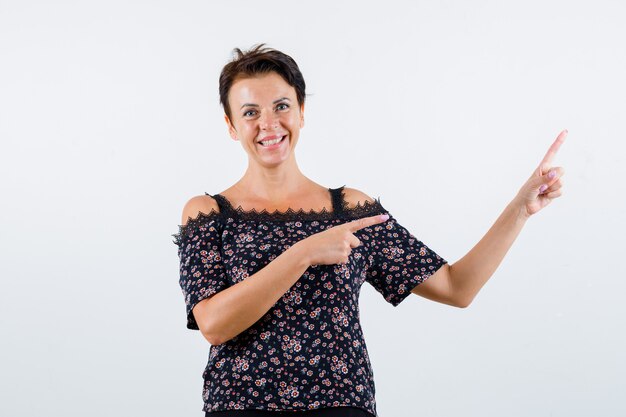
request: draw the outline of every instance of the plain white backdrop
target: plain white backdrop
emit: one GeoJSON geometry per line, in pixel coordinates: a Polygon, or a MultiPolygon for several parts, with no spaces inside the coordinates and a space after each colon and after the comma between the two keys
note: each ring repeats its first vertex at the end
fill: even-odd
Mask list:
{"type": "Polygon", "coordinates": [[[355,187],[376,198],[413,234],[453,264],[481,239],[541,160],[561,129],[570,131],[554,163],[565,168],[563,196],[529,220],[498,270],[467,309],[457,309],[412,295],[395,309],[367,284],[361,289],[361,318],[374,370],[378,411],[381,417],[516,416],[625,416],[625,384],[626,272],[623,255],[626,207],[624,196],[624,117],[626,109],[626,6],[621,1],[437,1],[334,2],[84,1],[1,1],[0,6],[0,151],[1,232],[0,293],[0,416],[202,416],[202,375],[210,346],[200,334],[186,329],[184,302],[178,283],[178,257],[170,234],[177,233],[183,204],[194,195],[220,192],[240,178],[247,164],[246,153],[227,133],[218,99],[218,75],[234,49],[263,42],[294,57],[307,80],[306,122],[295,154],[304,173],[322,185],[355,187]]]}

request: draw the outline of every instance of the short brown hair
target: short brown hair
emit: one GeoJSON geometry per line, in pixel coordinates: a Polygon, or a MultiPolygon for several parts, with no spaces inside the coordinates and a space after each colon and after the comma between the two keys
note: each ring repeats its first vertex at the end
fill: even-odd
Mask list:
{"type": "Polygon", "coordinates": [[[228,94],[233,83],[239,78],[252,77],[258,75],[265,74],[273,71],[280,75],[290,86],[294,87],[297,97],[298,103],[301,107],[305,101],[305,82],[297,64],[291,57],[275,49],[267,48],[263,43],[257,45],[246,51],[236,48],[233,51],[233,60],[224,66],[221,73],[219,81],[219,86],[220,102],[227,116],[231,119],[231,110],[228,101],[228,94]]]}

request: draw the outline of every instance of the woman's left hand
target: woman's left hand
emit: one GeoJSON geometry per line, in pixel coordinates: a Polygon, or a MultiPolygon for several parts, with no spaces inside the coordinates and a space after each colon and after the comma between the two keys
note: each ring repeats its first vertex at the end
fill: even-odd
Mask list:
{"type": "Polygon", "coordinates": [[[528,180],[522,187],[513,201],[513,204],[517,205],[523,215],[528,218],[548,205],[552,200],[561,196],[561,192],[562,182],[561,178],[564,174],[563,167],[551,167],[552,161],[556,153],[567,136],[568,131],[564,130],[558,136],[537,168],[528,180]]]}

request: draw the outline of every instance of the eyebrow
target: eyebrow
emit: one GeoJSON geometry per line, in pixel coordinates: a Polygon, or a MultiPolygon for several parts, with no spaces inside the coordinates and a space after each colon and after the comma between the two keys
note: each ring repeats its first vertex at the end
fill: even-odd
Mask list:
{"type": "MultiPolygon", "coordinates": [[[[241,109],[247,106],[250,107],[260,107],[256,104],[248,103],[246,103],[242,105],[240,109],[241,109]]],[[[290,99],[286,97],[283,97],[274,101],[273,100],[273,104],[276,104],[280,102],[285,100],[290,101],[290,99]]]]}

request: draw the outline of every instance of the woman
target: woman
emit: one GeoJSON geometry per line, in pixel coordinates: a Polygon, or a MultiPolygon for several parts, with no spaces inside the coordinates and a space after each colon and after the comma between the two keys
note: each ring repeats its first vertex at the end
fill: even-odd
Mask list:
{"type": "Polygon", "coordinates": [[[260,45],[246,52],[236,49],[236,58],[225,66],[220,77],[220,96],[230,137],[239,142],[248,155],[248,169],[239,181],[219,194],[195,196],[184,206],[179,234],[175,235],[180,261],[180,282],[187,308],[187,328],[199,330],[211,345],[208,364],[204,372],[203,409],[207,416],[265,416],[303,414],[312,417],[377,417],[373,373],[359,321],[358,298],[360,287],[366,280],[395,307],[412,293],[456,307],[467,307],[500,263],[527,219],[561,194],[563,168],[550,168],[551,160],[566,136],[562,131],[535,172],[484,237],[467,255],[452,266],[401,226],[379,202],[359,190],[345,187],[327,188],[312,181],[299,170],[294,153],[304,122],[305,82],[294,60],[284,53],[260,45]]]}

